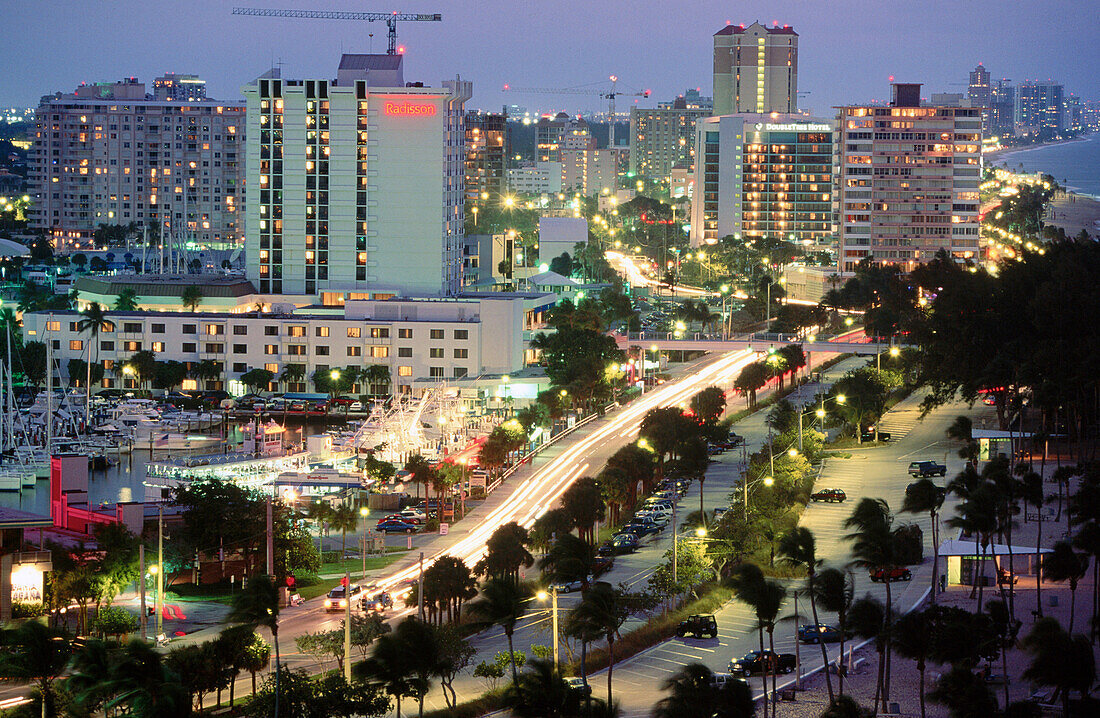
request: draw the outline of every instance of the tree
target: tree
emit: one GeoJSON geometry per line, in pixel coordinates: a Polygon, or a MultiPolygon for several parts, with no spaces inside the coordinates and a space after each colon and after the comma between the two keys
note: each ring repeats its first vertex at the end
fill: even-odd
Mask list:
{"type": "Polygon", "coordinates": [[[918,689],[922,718],[926,717],[925,692],[925,679],[926,661],[929,652],[931,639],[931,614],[934,609],[929,609],[918,611],[912,611],[900,617],[893,627],[893,648],[899,655],[914,660],[920,677],[918,689]]]}
{"type": "Polygon", "coordinates": [[[88,335],[88,359],[85,367],[86,376],[87,397],[90,401],[91,381],[91,367],[94,362],[100,372],[100,376],[102,379],[102,368],[99,364],[98,356],[99,350],[99,334],[107,324],[105,313],[102,306],[97,303],[91,303],[85,309],[82,317],[77,323],[77,331],[88,335]],[[93,346],[95,350],[94,357],[92,350],[93,346]]]}
{"type": "Polygon", "coordinates": [[[932,530],[933,560],[933,568],[931,592],[931,602],[935,606],[937,596],[939,535],[938,530],[939,523],[937,515],[944,502],[946,491],[929,478],[922,478],[907,487],[901,511],[906,513],[921,514],[926,513],[930,515],[932,530]]]}
{"type": "Polygon", "coordinates": [[[619,629],[630,613],[629,603],[621,590],[616,588],[605,582],[596,582],[590,586],[572,612],[570,618],[578,623],[584,623],[593,633],[601,634],[607,643],[608,652],[607,703],[612,704],[612,676],[614,665],[614,642],[619,636],[619,629]]]}
{"type": "Polygon", "coordinates": [[[562,507],[570,518],[574,526],[583,538],[590,543],[594,543],[595,533],[595,524],[605,518],[605,505],[602,498],[600,489],[596,481],[590,477],[580,477],[574,481],[561,496],[562,507]]]}
{"type": "Polygon", "coordinates": [[[951,718],[984,718],[997,714],[997,700],[981,676],[963,667],[954,667],[937,680],[933,690],[928,693],[928,698],[937,703],[947,706],[951,718]]]}
{"type": "Polygon", "coordinates": [[[527,663],[527,668],[521,676],[520,685],[506,692],[503,701],[506,708],[510,709],[510,714],[519,718],[540,718],[554,716],[572,716],[579,715],[580,695],[567,685],[551,661],[536,659],[527,663]]]}
{"type": "Polygon", "coordinates": [[[274,717],[278,718],[279,712],[280,680],[281,666],[278,636],[279,597],[277,588],[268,576],[253,576],[243,590],[235,597],[232,608],[227,617],[227,622],[241,624],[254,627],[263,626],[270,630],[275,651],[275,667],[276,675],[274,691],[274,717]]]}
{"type": "Polygon", "coordinates": [[[275,377],[274,372],[261,368],[253,368],[241,375],[240,379],[242,383],[256,393],[266,391],[275,377]]]}
{"type": "Polygon", "coordinates": [[[848,613],[849,621],[855,635],[865,639],[873,639],[878,655],[878,664],[875,699],[873,705],[878,705],[881,696],[885,702],[885,687],[887,679],[888,631],[887,627],[891,622],[892,616],[883,603],[867,593],[863,598],[853,601],[848,613]]]}
{"type": "Polygon", "coordinates": [[[71,644],[65,631],[48,627],[35,621],[28,621],[17,628],[0,631],[0,677],[23,683],[31,683],[36,687],[41,701],[43,718],[53,718],[58,715],[55,682],[66,668],[71,657],[71,644]]]}
{"type": "Polygon", "coordinates": [[[441,625],[445,614],[448,622],[453,623],[460,618],[463,604],[477,595],[476,581],[468,566],[461,560],[452,556],[446,555],[440,557],[425,570],[423,580],[425,605],[429,608],[429,618],[436,617],[441,625]]]}
{"type": "MultiPolygon", "coordinates": [[[[841,636],[839,647],[839,656],[838,669],[843,665],[844,652],[848,614],[854,599],[854,578],[850,572],[845,572],[835,568],[824,568],[817,575],[813,590],[814,599],[822,610],[836,613],[841,636]]],[[[844,671],[838,670],[838,697],[843,697],[844,671]]]]}
{"type": "Polygon", "coordinates": [[[137,294],[133,288],[125,287],[117,293],[113,309],[116,311],[135,311],[138,309],[137,294]]]}
{"type": "Polygon", "coordinates": [[[171,390],[181,385],[184,380],[188,375],[187,365],[182,362],[171,360],[166,361],[158,361],[155,366],[154,372],[152,378],[152,387],[164,390],[171,390]]]}
{"type": "Polygon", "coordinates": [[[286,715],[304,718],[343,718],[347,716],[362,716],[372,718],[380,718],[387,713],[390,701],[373,686],[358,682],[348,683],[342,675],[329,675],[320,680],[316,680],[303,670],[292,671],[284,668],[266,680],[262,688],[245,707],[243,714],[246,718],[269,718],[276,714],[275,706],[281,704],[286,715]]]}
{"type": "Polygon", "coordinates": [[[180,300],[183,307],[187,308],[190,312],[195,312],[205,296],[201,287],[196,285],[189,285],[182,291],[180,300]]]}
{"type": "Polygon", "coordinates": [[[779,348],[777,352],[783,360],[783,364],[786,372],[791,374],[793,384],[795,375],[799,370],[806,366],[806,357],[801,344],[788,344],[779,348]]]}
{"type": "Polygon", "coordinates": [[[656,455],[657,459],[657,476],[662,475],[665,458],[672,453],[687,439],[698,434],[698,424],[684,413],[678,406],[651,408],[642,419],[639,429],[639,437],[646,440],[656,455]]]}
{"type": "Polygon", "coordinates": [[[754,362],[747,365],[742,369],[734,383],[734,388],[743,396],[748,396],[748,403],[750,408],[755,407],[756,403],[756,392],[766,385],[771,373],[763,362],[754,362]]]}
{"type": "Polygon", "coordinates": [[[720,690],[712,684],[713,674],[710,669],[699,663],[691,663],[682,667],[663,682],[662,689],[670,693],[658,702],[654,714],[655,718],[711,718],[716,715],[725,718],[748,718],[753,715],[755,708],[753,696],[746,683],[738,681],[727,681],[720,690]]]}
{"type": "Polygon", "coordinates": [[[587,590],[595,568],[597,555],[592,544],[570,533],[565,532],[558,535],[546,556],[539,562],[539,566],[550,583],[565,583],[575,581],[582,581],[582,590],[587,590]]]}
{"type": "Polygon", "coordinates": [[[435,636],[437,665],[434,670],[435,674],[440,678],[442,691],[449,707],[457,707],[457,696],[453,687],[453,682],[471,663],[477,652],[454,626],[442,626],[435,629],[435,636]]]}
{"type": "Polygon", "coordinates": [[[608,460],[604,473],[616,472],[621,475],[620,479],[625,485],[627,499],[620,505],[624,506],[631,506],[637,501],[637,488],[639,483],[647,494],[653,487],[655,472],[655,458],[653,453],[635,444],[628,444],[615,452],[608,460]]]}
{"type": "Polygon", "coordinates": [[[568,252],[564,252],[556,257],[552,258],[549,266],[549,270],[565,277],[571,277],[573,270],[573,261],[568,252]]]}
{"type": "Polygon", "coordinates": [[[692,396],[689,406],[700,422],[707,424],[713,424],[721,417],[726,405],[725,393],[718,386],[711,386],[703,389],[692,396]]]}
{"type": "Polygon", "coordinates": [[[499,625],[504,631],[508,642],[509,652],[513,654],[511,661],[513,684],[518,691],[518,675],[514,655],[513,636],[516,624],[524,615],[527,609],[526,598],[527,591],[515,581],[502,577],[493,577],[484,583],[477,598],[467,604],[467,613],[475,622],[482,626],[499,625]]]}
{"type": "Polygon", "coordinates": [[[1049,617],[1037,620],[1029,633],[1021,642],[1022,648],[1033,656],[1033,660],[1023,674],[1024,679],[1042,685],[1055,687],[1060,693],[1063,701],[1063,715],[1071,716],[1069,695],[1072,690],[1078,691],[1082,696],[1086,695],[1096,678],[1095,658],[1089,640],[1083,636],[1073,636],[1054,619],[1049,617]]]}
{"type": "Polygon", "coordinates": [[[84,268],[88,261],[88,257],[82,252],[76,252],[70,258],[70,263],[75,266],[78,270],[83,271],[84,268]]]}
{"type": "Polygon", "coordinates": [[[556,538],[569,533],[573,528],[572,520],[564,509],[559,507],[551,509],[535,520],[528,536],[528,545],[533,549],[545,553],[549,551],[556,538]]]}
{"type": "Polygon", "coordinates": [[[976,468],[978,464],[978,445],[972,436],[972,422],[969,416],[959,415],[945,431],[947,438],[960,442],[963,446],[959,451],[959,456],[976,468]]]}
{"type": "Polygon", "coordinates": [[[1087,554],[1075,552],[1071,543],[1067,541],[1059,541],[1054,544],[1052,551],[1044,556],[1042,562],[1042,571],[1047,579],[1057,582],[1068,581],[1071,592],[1070,616],[1067,631],[1072,633],[1075,615],[1075,595],[1080,579],[1086,575],[1090,563],[1087,554]]]}
{"type": "Polygon", "coordinates": [[[342,542],[341,545],[341,558],[342,560],[346,552],[346,537],[348,532],[353,532],[357,530],[360,518],[359,511],[349,503],[343,503],[335,507],[329,519],[329,524],[332,529],[341,533],[342,542]]]}
{"type": "Polygon", "coordinates": [[[984,591],[984,560],[987,549],[998,527],[997,512],[999,500],[998,489],[990,482],[983,480],[966,495],[963,501],[956,509],[956,515],[949,518],[946,523],[950,527],[960,529],[965,533],[973,535],[975,540],[975,548],[979,555],[977,566],[974,576],[974,587],[972,597],[976,596],[978,601],[978,610],[981,610],[984,591]]]}
{"type": "Polygon", "coordinates": [[[501,526],[493,532],[486,544],[487,552],[474,566],[474,572],[478,575],[483,575],[508,580],[518,585],[519,581],[519,571],[521,567],[532,567],[534,559],[524,546],[528,541],[528,531],[515,522],[510,522],[501,526]]]}
{"type": "Polygon", "coordinates": [[[889,391],[900,384],[900,377],[891,372],[878,370],[871,367],[861,367],[847,373],[833,385],[830,391],[830,397],[844,396],[844,401],[831,402],[831,410],[843,421],[854,428],[858,442],[862,443],[861,435],[864,428],[878,421],[885,409],[889,391]]]}
{"type": "Polygon", "coordinates": [[[287,364],[284,368],[279,377],[280,381],[286,384],[295,383],[301,383],[305,381],[306,375],[306,366],[301,364],[287,364]]]}
{"type": "MultiPolygon", "coordinates": [[[[807,589],[810,599],[812,616],[815,626],[820,624],[818,615],[815,582],[817,570],[824,562],[816,557],[816,542],[813,532],[805,527],[796,527],[785,533],[780,539],[778,551],[783,564],[803,568],[807,571],[807,589]]],[[[835,701],[830,674],[825,670],[825,675],[830,704],[835,701]]],[[[824,665],[828,665],[828,656],[824,641],[818,641],[824,665]]]]}
{"type": "MultiPolygon", "coordinates": [[[[774,654],[774,630],[779,612],[787,592],[778,582],[765,579],[762,571],[755,564],[747,563],[738,567],[729,580],[729,584],[739,600],[747,604],[755,612],[761,653],[764,653],[763,633],[767,632],[769,639],[769,646],[774,654]]],[[[770,672],[772,679],[772,695],[776,694],[776,676],[772,666],[765,665],[765,669],[762,675],[764,699],[764,705],[768,705],[767,679],[770,672]]]]}
{"type": "Polygon", "coordinates": [[[66,681],[66,688],[80,709],[90,711],[105,709],[109,715],[113,712],[137,718],[183,718],[191,715],[190,696],[185,692],[178,675],[171,668],[163,655],[145,641],[133,639],[120,650],[110,650],[100,641],[88,641],[73,657],[72,671],[66,681]]]}

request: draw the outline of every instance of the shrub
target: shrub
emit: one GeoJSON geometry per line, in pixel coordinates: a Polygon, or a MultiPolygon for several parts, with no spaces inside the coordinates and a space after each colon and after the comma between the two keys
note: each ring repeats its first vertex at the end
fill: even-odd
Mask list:
{"type": "Polygon", "coordinates": [[[38,618],[47,614],[47,607],[41,602],[21,602],[17,601],[12,603],[12,619],[38,618]]]}
{"type": "Polygon", "coordinates": [[[123,608],[115,606],[101,607],[92,623],[92,630],[104,636],[119,636],[130,633],[136,630],[138,626],[138,619],[123,608]]]}
{"type": "Polygon", "coordinates": [[[309,572],[295,572],[295,583],[296,587],[305,587],[317,585],[323,582],[322,580],[317,574],[309,572]]]}

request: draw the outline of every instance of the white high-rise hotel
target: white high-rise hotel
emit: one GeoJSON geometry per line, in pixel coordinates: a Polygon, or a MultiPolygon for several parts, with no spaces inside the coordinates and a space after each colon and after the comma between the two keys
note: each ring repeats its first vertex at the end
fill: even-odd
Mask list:
{"type": "Polygon", "coordinates": [[[286,80],[271,72],[243,88],[247,109],[247,274],[261,294],[312,295],[331,307],[350,299],[383,298],[394,295],[455,295],[461,287],[462,263],[464,159],[464,104],[471,94],[471,83],[459,80],[443,82],[444,88],[405,86],[401,55],[343,55],[336,80],[286,80]]]}

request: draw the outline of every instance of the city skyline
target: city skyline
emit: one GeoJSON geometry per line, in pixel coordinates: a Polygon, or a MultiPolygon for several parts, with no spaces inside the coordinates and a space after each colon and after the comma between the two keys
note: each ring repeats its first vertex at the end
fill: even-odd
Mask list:
{"type": "MultiPolygon", "coordinates": [[[[692,11],[669,16],[659,2],[633,3],[627,16],[620,6],[558,2],[554,6],[488,1],[473,9],[419,1],[402,4],[400,11],[443,12],[443,23],[398,23],[398,42],[407,48],[408,79],[434,84],[457,73],[475,84],[471,108],[494,110],[507,103],[543,110],[604,111],[607,105],[596,97],[504,93],[503,85],[565,88],[606,84],[606,75],[618,74],[621,88],[652,89],[636,106],[653,106],[695,86],[711,94],[711,37],[728,22],[792,25],[800,35],[800,109],[821,113],[836,105],[887,99],[883,90],[889,78],[923,82],[927,93],[965,91],[967,72],[981,61],[995,78],[1059,80],[1068,90],[1086,98],[1100,96],[1100,79],[1078,60],[1079,48],[1089,43],[1090,13],[1086,6],[1068,1],[1032,6],[979,2],[962,6],[936,1],[914,8],[891,8],[850,0],[819,5],[800,3],[747,3],[734,10],[711,0],[692,3],[692,11]],[[1058,18],[1058,44],[1005,42],[1023,27],[1054,31],[1052,18],[1058,18]],[[586,61],[552,62],[558,52],[574,57],[583,51],[586,61]],[[649,32],[655,39],[643,47],[637,40],[649,32]],[[942,23],[943,12],[950,12],[954,22],[942,23]],[[939,48],[932,57],[923,51],[930,46],[939,48]]],[[[43,93],[70,91],[81,82],[109,81],[131,76],[147,79],[165,72],[195,73],[207,80],[210,96],[226,100],[239,99],[241,87],[279,62],[288,76],[325,76],[340,52],[385,52],[385,24],[376,23],[237,17],[230,15],[232,5],[207,1],[184,7],[156,7],[125,0],[114,4],[92,3],[93,12],[78,22],[60,25],[53,20],[67,8],[63,3],[49,2],[12,7],[8,16],[12,26],[26,29],[0,50],[0,63],[10,71],[0,83],[0,105],[35,106],[43,93]],[[163,28],[190,27],[192,31],[174,38],[163,28]]],[[[336,10],[386,10],[334,0],[316,8],[336,10]]],[[[271,1],[247,3],[251,7],[295,8],[302,3],[271,1]]],[[[627,113],[634,102],[619,102],[618,112],[627,113]]]]}

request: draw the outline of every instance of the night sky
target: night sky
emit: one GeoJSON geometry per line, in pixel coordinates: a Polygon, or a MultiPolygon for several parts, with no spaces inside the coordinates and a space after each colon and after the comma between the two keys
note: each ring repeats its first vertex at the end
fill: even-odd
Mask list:
{"type": "MultiPolygon", "coordinates": [[[[229,15],[233,6],[369,11],[442,12],[443,23],[398,23],[398,41],[407,47],[406,78],[434,85],[457,74],[474,82],[475,97],[468,106],[496,110],[505,102],[543,110],[585,111],[606,107],[598,98],[508,94],[501,87],[600,87],[610,73],[620,76],[620,89],[653,90],[646,107],[696,86],[711,95],[712,34],[729,21],[791,24],[800,35],[799,91],[810,91],[799,104],[826,115],[834,105],[887,98],[889,80],[925,82],[925,92],[965,92],[967,73],[981,60],[995,79],[1057,79],[1085,99],[1100,98],[1100,53],[1096,46],[1097,6],[1092,0],[905,0],[827,0],[724,2],[713,0],[585,0],[401,0],[391,8],[368,0],[193,0],[184,3],[149,0],[7,0],[3,5],[4,38],[0,50],[0,106],[36,106],[41,95],[58,91],[71,92],[77,84],[134,75],[147,83],[163,72],[195,73],[207,80],[211,97],[240,98],[239,87],[281,59],[285,78],[334,78],[340,52],[385,52],[385,23],[240,17],[229,15]]],[[[632,101],[620,98],[620,110],[632,101]]]]}

